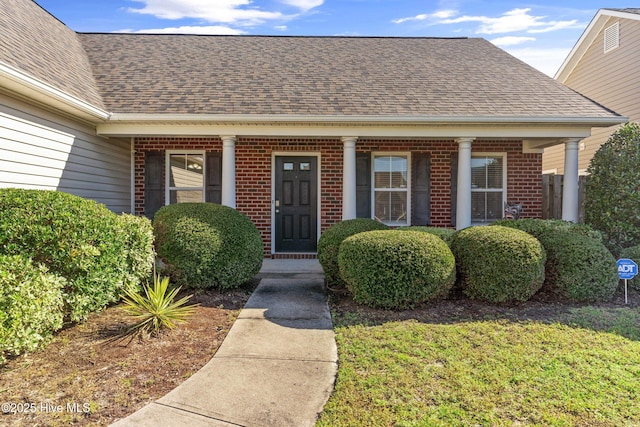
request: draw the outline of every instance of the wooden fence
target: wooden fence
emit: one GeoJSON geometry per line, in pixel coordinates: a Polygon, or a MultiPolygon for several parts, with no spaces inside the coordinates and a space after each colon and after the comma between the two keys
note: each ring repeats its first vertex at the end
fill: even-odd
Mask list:
{"type": "MultiPolygon", "coordinates": [[[[546,174],[542,176],[542,213],[543,219],[562,219],[562,199],[563,175],[546,174]]],[[[579,176],[578,189],[579,214],[578,223],[584,223],[584,207],[585,185],[586,176],[579,176]]]]}

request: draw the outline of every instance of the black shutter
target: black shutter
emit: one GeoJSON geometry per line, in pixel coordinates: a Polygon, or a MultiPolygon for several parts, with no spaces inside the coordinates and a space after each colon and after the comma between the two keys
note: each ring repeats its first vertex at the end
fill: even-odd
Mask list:
{"type": "Polygon", "coordinates": [[[452,153],[451,158],[451,195],[451,226],[454,227],[456,226],[457,198],[457,187],[458,157],[458,153],[452,153]]]}
{"type": "Polygon", "coordinates": [[[147,151],[145,154],[145,174],[144,211],[146,217],[153,218],[155,214],[164,204],[164,151],[147,151]]]}
{"type": "Polygon", "coordinates": [[[208,152],[206,155],[206,167],[205,190],[205,201],[207,202],[221,204],[222,186],[222,156],[220,152],[208,152]]]}
{"type": "Polygon", "coordinates": [[[356,218],[371,218],[371,168],[370,153],[356,153],[356,218]]]}
{"type": "Polygon", "coordinates": [[[416,153],[412,155],[412,180],[411,184],[412,210],[412,225],[418,225],[423,226],[430,225],[430,156],[425,153],[416,153]]]}

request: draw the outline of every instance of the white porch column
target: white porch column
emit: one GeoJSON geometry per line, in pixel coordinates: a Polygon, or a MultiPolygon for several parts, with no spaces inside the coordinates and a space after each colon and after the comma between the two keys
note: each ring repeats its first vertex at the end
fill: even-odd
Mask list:
{"type": "Polygon", "coordinates": [[[565,158],[564,171],[563,188],[562,211],[562,219],[566,221],[578,222],[579,211],[578,194],[578,147],[579,139],[570,139],[565,141],[565,158]]]}
{"type": "Polygon", "coordinates": [[[475,138],[459,138],[457,141],[459,145],[458,156],[456,213],[456,229],[458,230],[471,226],[471,149],[472,143],[475,138]]]}
{"type": "Polygon", "coordinates": [[[235,209],[236,205],[236,189],[235,166],[235,149],[236,135],[225,135],[220,137],[223,141],[222,162],[222,188],[221,201],[222,205],[228,206],[235,209]]]}
{"type": "Polygon", "coordinates": [[[355,145],[358,137],[342,137],[343,147],[343,189],[342,212],[342,220],[355,219],[357,215],[356,210],[356,150],[355,145]]]}

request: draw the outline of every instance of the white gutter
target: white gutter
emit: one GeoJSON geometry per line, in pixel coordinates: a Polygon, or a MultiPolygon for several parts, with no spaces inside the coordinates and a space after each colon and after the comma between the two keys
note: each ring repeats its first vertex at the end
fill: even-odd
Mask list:
{"type": "Polygon", "coordinates": [[[108,119],[110,114],[103,110],[74,96],[70,95],[47,83],[22,72],[4,63],[0,62],[0,86],[8,89],[13,92],[28,98],[34,99],[42,103],[92,121],[104,121],[108,119]]]}
{"type": "Polygon", "coordinates": [[[554,124],[608,126],[627,122],[629,118],[620,116],[604,117],[541,117],[519,116],[388,116],[366,115],[353,116],[347,115],[288,115],[266,114],[262,115],[240,114],[153,114],[131,113],[112,113],[107,123],[127,122],[132,123],[230,123],[240,124],[253,123],[313,123],[394,124],[554,124]]]}

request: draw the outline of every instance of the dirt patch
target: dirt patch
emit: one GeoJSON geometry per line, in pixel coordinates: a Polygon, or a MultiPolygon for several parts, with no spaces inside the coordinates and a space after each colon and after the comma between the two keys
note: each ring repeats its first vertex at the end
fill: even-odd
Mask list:
{"type": "Polygon", "coordinates": [[[39,351],[10,360],[0,371],[0,402],[3,406],[0,415],[0,425],[13,426],[98,426],[107,425],[132,413],[167,393],[196,372],[213,357],[258,282],[252,281],[239,289],[231,291],[207,291],[194,296],[191,301],[201,305],[187,323],[179,325],[175,330],[163,333],[158,337],[113,341],[114,337],[131,325],[131,319],[117,306],[93,315],[84,323],[71,326],[59,332],[47,347],[39,351]]]}

